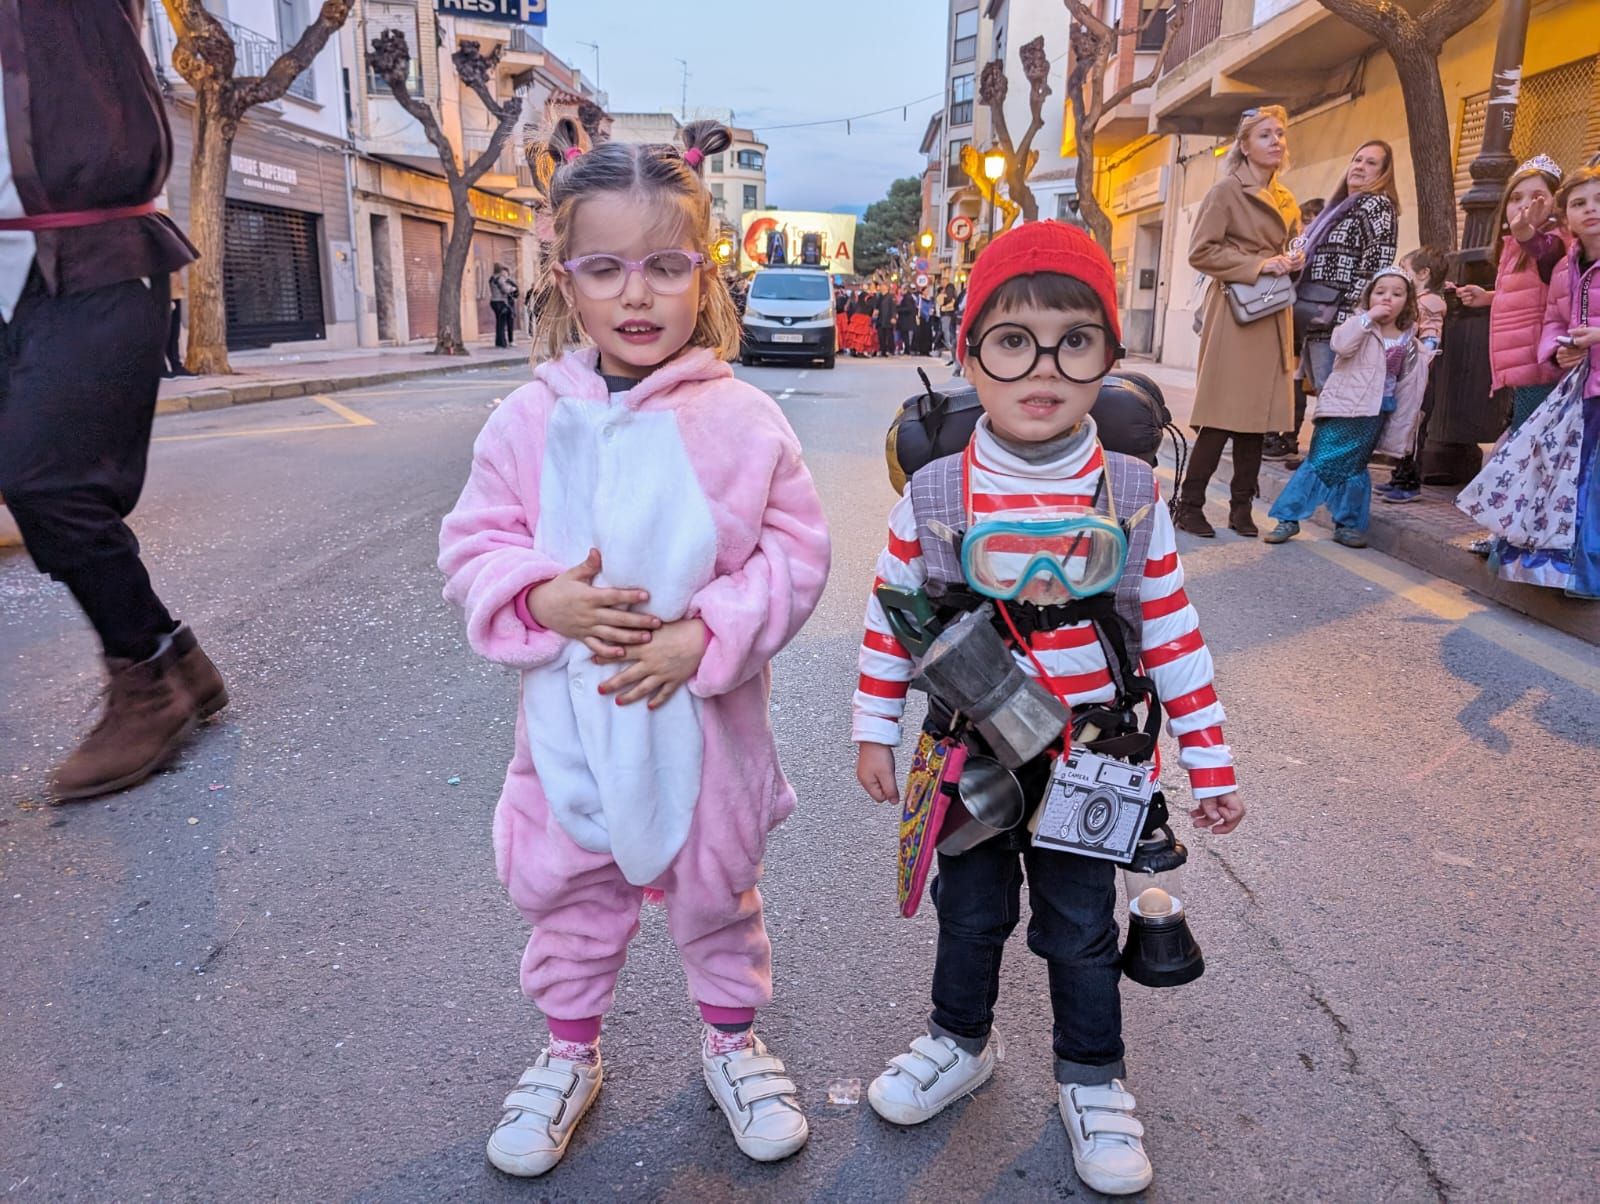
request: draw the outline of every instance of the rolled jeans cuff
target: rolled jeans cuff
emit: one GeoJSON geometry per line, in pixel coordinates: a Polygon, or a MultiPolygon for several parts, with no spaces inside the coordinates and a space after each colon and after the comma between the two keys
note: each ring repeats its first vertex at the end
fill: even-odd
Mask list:
{"type": "Polygon", "coordinates": [[[1126,1077],[1125,1061],[1121,1059],[1102,1065],[1090,1065],[1057,1058],[1055,1062],[1055,1081],[1062,1085],[1075,1084],[1088,1086],[1107,1085],[1114,1079],[1126,1077]]]}
{"type": "Polygon", "coordinates": [[[955,1033],[931,1020],[928,1022],[929,1035],[935,1038],[945,1037],[951,1040],[958,1048],[972,1056],[980,1056],[991,1038],[988,1033],[980,1037],[968,1037],[955,1033]]]}

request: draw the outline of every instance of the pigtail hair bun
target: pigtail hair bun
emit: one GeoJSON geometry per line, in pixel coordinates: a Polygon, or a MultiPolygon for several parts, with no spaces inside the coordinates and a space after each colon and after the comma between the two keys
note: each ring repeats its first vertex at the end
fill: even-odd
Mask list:
{"type": "Polygon", "coordinates": [[[732,145],[733,138],[730,130],[720,122],[708,120],[698,120],[685,125],[681,132],[685,161],[697,175],[703,173],[705,157],[722,153],[732,145]]]}

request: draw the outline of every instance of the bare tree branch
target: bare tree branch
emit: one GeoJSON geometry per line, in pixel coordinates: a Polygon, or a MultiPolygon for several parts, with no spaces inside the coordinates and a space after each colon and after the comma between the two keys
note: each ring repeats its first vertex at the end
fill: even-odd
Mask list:
{"type": "Polygon", "coordinates": [[[1480,17],[1493,6],[1494,0],[1437,0],[1416,19],[1429,43],[1442,47],[1443,43],[1480,17]]]}
{"type": "Polygon", "coordinates": [[[350,0],[324,0],[316,20],[307,25],[294,45],[279,55],[265,75],[258,77],[245,77],[234,81],[233,100],[239,112],[259,104],[275,100],[283,96],[323,49],[331,35],[345,23],[351,6],[350,0]]]}
{"type": "Polygon", "coordinates": [[[431,106],[410,93],[408,83],[411,54],[404,34],[397,29],[387,29],[374,40],[367,60],[376,75],[387,85],[402,108],[422,126],[425,136],[437,152],[448,181],[459,180],[460,174],[453,147],[439,125],[431,106]]]}

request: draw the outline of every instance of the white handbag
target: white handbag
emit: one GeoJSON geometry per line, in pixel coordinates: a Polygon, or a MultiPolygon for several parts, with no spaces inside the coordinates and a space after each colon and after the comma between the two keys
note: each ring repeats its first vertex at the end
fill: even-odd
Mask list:
{"type": "Polygon", "coordinates": [[[1231,283],[1225,285],[1228,302],[1235,321],[1240,324],[1249,324],[1292,307],[1296,299],[1296,289],[1289,276],[1273,276],[1264,274],[1251,284],[1231,283]]]}

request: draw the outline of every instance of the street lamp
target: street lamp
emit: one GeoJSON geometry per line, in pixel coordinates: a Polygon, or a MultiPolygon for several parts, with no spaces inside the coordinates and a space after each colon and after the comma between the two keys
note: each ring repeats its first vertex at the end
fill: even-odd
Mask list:
{"type": "Polygon", "coordinates": [[[1007,155],[1002,147],[994,146],[984,154],[982,162],[983,175],[991,184],[990,201],[990,219],[989,241],[994,239],[997,222],[997,198],[999,183],[1006,173],[1007,165],[1007,155]]]}
{"type": "Polygon", "coordinates": [[[934,242],[934,237],[931,232],[924,230],[920,235],[918,241],[920,248],[925,252],[929,251],[932,247],[934,242]]]}

